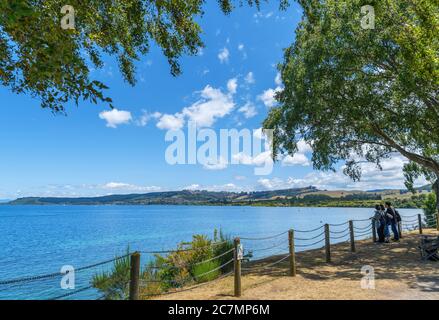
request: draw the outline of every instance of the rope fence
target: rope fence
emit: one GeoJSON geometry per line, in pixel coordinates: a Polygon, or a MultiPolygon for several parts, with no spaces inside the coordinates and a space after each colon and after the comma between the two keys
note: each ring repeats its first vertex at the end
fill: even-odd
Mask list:
{"type": "MultiPolygon", "coordinates": [[[[300,251],[324,249],[326,262],[331,262],[331,242],[339,243],[350,242],[350,252],[356,252],[356,241],[371,239],[375,243],[377,239],[376,221],[372,218],[352,220],[336,224],[325,224],[310,230],[298,230],[292,229],[272,235],[265,235],[261,237],[238,237],[234,239],[233,246],[229,240],[218,242],[213,242],[208,245],[199,247],[181,248],[174,250],[143,251],[129,252],[124,255],[74,269],[74,273],[90,270],[126,259],[129,270],[128,278],[118,279],[118,288],[125,294],[128,299],[133,300],[171,294],[191,290],[234,275],[234,295],[238,297],[242,294],[241,281],[241,275],[260,271],[275,273],[270,268],[277,266],[282,267],[282,262],[288,262],[288,272],[290,276],[296,276],[296,253],[298,248],[300,251]],[[184,253],[203,254],[203,252],[215,252],[215,255],[194,263],[162,263],[156,262],[147,264],[142,270],[140,266],[140,254],[151,255],[176,255],[184,253]],[[182,274],[181,279],[175,279],[167,280],[160,277],[162,272],[182,274]],[[261,253],[266,252],[266,256],[251,260],[254,252],[261,253]],[[246,242],[250,246],[244,250],[241,241],[246,242]],[[225,250],[219,252],[213,250],[218,247],[225,250]],[[199,267],[202,272],[191,272],[199,267]]],[[[423,218],[419,215],[401,216],[402,220],[398,226],[402,237],[404,232],[418,230],[421,235],[424,228],[436,228],[439,232],[439,218],[437,214],[423,218]]],[[[25,284],[32,283],[36,281],[47,281],[66,276],[70,272],[57,272],[41,275],[4,280],[0,281],[0,292],[25,284]]],[[[49,300],[60,300],[75,297],[87,291],[97,293],[98,289],[90,282],[78,288],[52,297],[49,300]]],[[[106,294],[97,296],[96,300],[105,300],[110,297],[106,294]]]]}

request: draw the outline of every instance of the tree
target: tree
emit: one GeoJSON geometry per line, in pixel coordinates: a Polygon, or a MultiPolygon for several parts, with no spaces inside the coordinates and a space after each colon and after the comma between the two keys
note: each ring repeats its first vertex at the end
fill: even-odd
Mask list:
{"type": "MultiPolygon", "coordinates": [[[[41,100],[42,107],[49,108],[56,112],[64,111],[65,104],[70,101],[88,100],[94,103],[103,102],[111,104],[112,100],[104,96],[103,91],[108,88],[102,82],[90,79],[90,69],[103,67],[102,55],[109,55],[117,57],[120,70],[125,80],[132,85],[136,83],[134,62],[149,51],[152,41],[161,48],[170,65],[172,75],[176,76],[182,72],[178,60],[183,55],[196,55],[203,44],[200,35],[202,31],[196,19],[203,15],[203,6],[206,0],[162,0],[158,1],[146,0],[71,0],[67,2],[75,9],[74,29],[64,30],[61,26],[61,21],[66,12],[62,15],[61,10],[66,4],[65,0],[0,0],[0,83],[18,94],[29,94],[41,100]]],[[[235,2],[242,6],[243,0],[216,0],[224,14],[231,13],[235,2]]],[[[259,7],[261,0],[244,0],[249,5],[259,7]]],[[[281,7],[285,8],[287,0],[280,0],[281,7]]]]}
{"type": "Polygon", "coordinates": [[[435,194],[430,193],[426,198],[423,205],[423,209],[425,216],[425,221],[427,226],[430,227],[435,227],[436,225],[436,218],[435,213],[436,211],[437,201],[434,195],[435,194]]]}
{"type": "Polygon", "coordinates": [[[295,43],[285,50],[284,61],[278,66],[285,86],[276,95],[279,105],[271,110],[264,124],[264,128],[274,129],[274,156],[279,153],[294,154],[297,150],[297,142],[302,139],[311,144],[313,151],[312,161],[315,168],[322,170],[334,170],[336,163],[345,162],[344,173],[356,181],[361,179],[361,163],[372,162],[380,169],[382,160],[398,152],[410,161],[404,168],[407,188],[413,189],[413,180],[423,175],[432,182],[437,196],[439,196],[439,41],[439,3],[434,0],[382,0],[376,1],[348,0],[299,0],[304,12],[302,20],[297,29],[295,43]],[[361,22],[364,17],[360,8],[366,4],[372,5],[375,10],[375,29],[364,29],[361,22]]]}

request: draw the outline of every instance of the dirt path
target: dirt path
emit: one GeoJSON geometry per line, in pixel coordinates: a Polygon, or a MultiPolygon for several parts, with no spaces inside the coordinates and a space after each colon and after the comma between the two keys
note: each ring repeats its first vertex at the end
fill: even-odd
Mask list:
{"type": "MultiPolygon", "coordinates": [[[[419,243],[419,235],[415,233],[405,235],[400,243],[382,244],[375,244],[368,240],[357,242],[357,252],[352,254],[349,250],[349,244],[341,244],[332,246],[332,264],[324,263],[324,250],[315,250],[296,254],[298,276],[294,278],[287,276],[288,260],[265,271],[243,275],[242,280],[242,299],[256,300],[261,299],[275,300],[296,299],[304,300],[315,299],[424,299],[439,300],[439,262],[421,262],[417,247],[419,243]],[[364,276],[360,271],[364,265],[373,266],[375,274],[375,289],[361,289],[361,280],[364,276]]],[[[233,277],[228,277],[194,289],[159,297],[159,299],[176,299],[187,300],[210,299],[236,299],[233,295],[233,277]]],[[[279,257],[273,257],[253,266],[262,265],[279,260],[279,257]]],[[[428,234],[437,235],[437,231],[427,231],[428,234]]]]}

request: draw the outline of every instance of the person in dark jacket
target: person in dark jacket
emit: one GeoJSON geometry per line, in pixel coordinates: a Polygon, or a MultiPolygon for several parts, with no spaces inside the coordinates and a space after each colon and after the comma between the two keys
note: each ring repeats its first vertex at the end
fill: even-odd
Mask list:
{"type": "Polygon", "coordinates": [[[380,208],[382,214],[382,218],[384,227],[384,233],[385,243],[389,243],[390,241],[390,234],[388,221],[386,213],[386,209],[385,208],[381,203],[380,208]]]}
{"type": "Polygon", "coordinates": [[[399,234],[397,226],[397,217],[395,211],[390,202],[386,202],[385,204],[386,208],[385,214],[386,212],[386,217],[388,225],[390,225],[391,228],[394,236],[392,240],[395,241],[399,241],[399,234]]]}

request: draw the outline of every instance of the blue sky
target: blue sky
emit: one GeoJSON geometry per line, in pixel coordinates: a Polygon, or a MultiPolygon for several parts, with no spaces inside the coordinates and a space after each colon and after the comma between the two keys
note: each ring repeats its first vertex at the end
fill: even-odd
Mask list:
{"type": "Polygon", "coordinates": [[[67,108],[67,116],[53,114],[39,107],[39,101],[27,96],[13,94],[5,88],[0,88],[2,115],[0,119],[0,199],[27,196],[93,196],[106,194],[188,189],[229,190],[247,190],[277,189],[313,185],[327,189],[365,189],[403,187],[401,167],[404,160],[398,156],[384,163],[384,171],[380,172],[372,166],[365,167],[364,181],[354,184],[340,172],[328,173],[313,171],[309,160],[311,156],[308,145],[302,144],[298,155],[279,162],[269,176],[255,176],[253,165],[248,164],[221,166],[209,169],[201,165],[169,165],[165,160],[165,150],[170,144],[164,140],[166,129],[175,126],[185,128],[189,120],[196,118],[205,126],[218,130],[222,128],[258,129],[270,108],[274,105],[273,92],[282,85],[277,77],[276,64],[282,61],[283,49],[294,42],[294,31],[301,17],[300,9],[295,2],[286,12],[278,12],[277,3],[263,4],[259,13],[253,8],[238,8],[229,16],[224,16],[214,3],[209,4],[201,24],[206,47],[199,56],[181,58],[183,75],[175,78],[170,75],[169,66],[159,50],[154,47],[138,64],[138,83],[134,88],[124,82],[113,58],[105,58],[105,68],[93,71],[93,77],[106,83],[117,110],[110,111],[105,106],[82,103],[77,107],[71,104],[67,108]]]}

